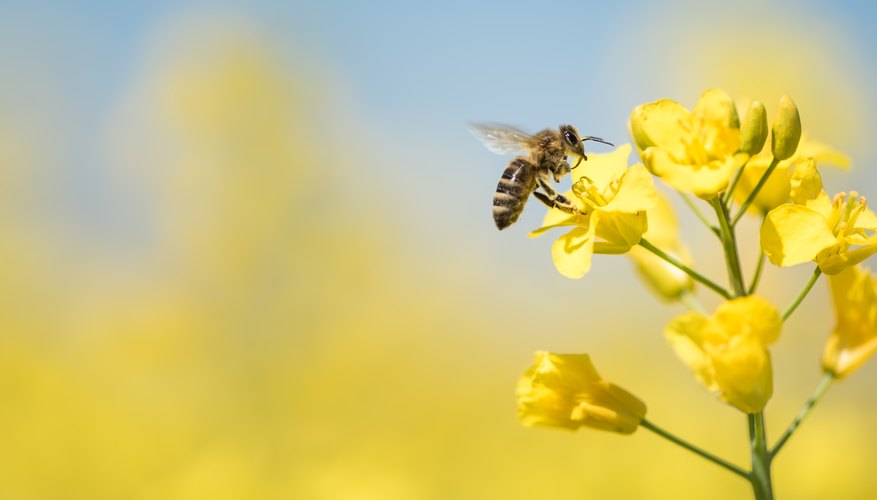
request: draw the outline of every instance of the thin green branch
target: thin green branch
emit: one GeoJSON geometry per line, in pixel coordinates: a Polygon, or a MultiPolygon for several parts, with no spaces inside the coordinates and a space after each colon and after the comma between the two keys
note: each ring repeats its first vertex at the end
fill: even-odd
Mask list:
{"type": "Polygon", "coordinates": [[[699,455],[704,458],[750,481],[750,474],[743,469],[702,449],[689,443],[686,441],[664,430],[644,418],[640,425],[654,432],[660,436],[699,455]]]}
{"type": "Polygon", "coordinates": [[[746,212],[751,204],[757,196],[759,192],[767,181],[770,176],[777,166],[780,161],[775,158],[773,158],[770,165],[752,191],[741,206],[738,212],[731,221],[731,226],[735,226],[739,220],[746,212]]]}
{"type": "Polygon", "coordinates": [[[793,313],[810,291],[822,273],[821,269],[817,266],[812,273],[810,278],[803,288],[799,293],[794,300],[785,310],[782,314],[782,320],[785,321],[793,313]]]}
{"type": "Polygon", "coordinates": [[[742,176],[745,165],[744,163],[737,171],[733,179],[722,200],[725,205],[729,207],[733,196],[733,193],[742,176]]]}
{"type": "Polygon", "coordinates": [[[750,448],[752,464],[752,472],[749,477],[752,485],[756,500],[773,500],[773,494],[770,468],[771,464],[771,456],[767,449],[767,441],[765,424],[763,411],[755,414],[748,414],[750,439],[750,448]]]}
{"type": "Polygon", "coordinates": [[[754,294],[756,290],[762,274],[766,255],[763,250],[759,248],[759,255],[754,273],[747,294],[750,295],[754,294]]]}
{"type": "Polygon", "coordinates": [[[743,280],[739,257],[733,225],[729,224],[727,208],[717,196],[710,201],[715,211],[719,221],[721,233],[721,237],[729,278],[735,293],[735,297],[746,296],[746,289],[743,280]]]}
{"type": "Polygon", "coordinates": [[[714,225],[697,206],[692,198],[687,194],[683,192],[679,191],[680,196],[686,204],[692,211],[704,224],[711,231],[717,236],[721,237],[719,228],[714,225]]]}
{"type": "Polygon", "coordinates": [[[776,456],[792,435],[797,429],[815,406],[826,393],[835,379],[833,373],[826,373],[823,377],[815,390],[804,406],[776,443],[770,452],[771,459],[776,456]]]}
{"type": "Polygon", "coordinates": [[[726,299],[731,299],[730,293],[716,283],[695,271],[673,257],[653,245],[648,240],[642,238],[639,245],[645,248],[675,267],[681,270],[690,276],[695,280],[701,283],[714,291],[726,299]]]}

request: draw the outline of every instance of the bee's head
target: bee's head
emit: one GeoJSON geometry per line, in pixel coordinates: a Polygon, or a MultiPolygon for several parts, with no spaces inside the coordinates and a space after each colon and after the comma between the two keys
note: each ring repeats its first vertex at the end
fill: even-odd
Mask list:
{"type": "Polygon", "coordinates": [[[564,147],[565,153],[578,157],[574,169],[583,159],[587,160],[582,142],[576,129],[571,125],[561,125],[559,128],[562,142],[564,147]]]}
{"type": "Polygon", "coordinates": [[[598,137],[588,136],[581,138],[575,128],[571,125],[560,125],[561,139],[568,154],[573,154],[579,157],[576,163],[572,168],[576,168],[582,160],[588,160],[584,148],[583,142],[588,141],[594,141],[603,143],[612,146],[613,144],[598,137]]]}

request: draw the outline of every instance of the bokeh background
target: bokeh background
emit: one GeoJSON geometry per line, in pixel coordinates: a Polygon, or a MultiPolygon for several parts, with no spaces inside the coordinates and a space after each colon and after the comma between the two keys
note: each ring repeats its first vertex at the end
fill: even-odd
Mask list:
{"type": "MultiPolygon", "coordinates": [[[[566,122],[620,144],[627,141],[626,121],[634,105],[667,96],[692,106],[703,89],[718,85],[736,97],[762,99],[770,108],[785,93],[798,102],[807,134],[849,153],[854,169],[825,173],[828,190],[873,192],[877,39],[868,2],[469,2],[384,2],[15,2],[0,6],[0,499],[226,499],[749,498],[749,487],[741,480],[644,430],[627,437],[587,430],[575,433],[520,427],[515,418],[514,385],[537,349],[591,353],[601,374],[647,401],[651,420],[737,463],[748,465],[745,418],[700,387],[667,347],[660,330],[683,307],[664,304],[644,290],[625,257],[597,256],[593,271],[580,282],[560,277],[550,259],[551,238],[526,239],[545,211],[533,202],[517,225],[499,234],[490,217],[491,195],[507,159],[487,152],[465,129],[469,121],[505,122],[533,131],[566,122]]],[[[875,498],[877,362],[835,386],[775,463],[775,485],[781,499],[875,498]]],[[[769,436],[778,436],[818,382],[820,351],[834,320],[823,281],[791,321],[774,350],[776,395],[767,410],[769,436]]],[[[680,212],[686,240],[703,272],[722,278],[721,250],[691,216],[680,212]]],[[[762,293],[784,307],[808,278],[809,265],[780,273],[768,268],[762,293]]],[[[742,224],[744,265],[751,270],[756,256],[755,223],[742,224]]]]}

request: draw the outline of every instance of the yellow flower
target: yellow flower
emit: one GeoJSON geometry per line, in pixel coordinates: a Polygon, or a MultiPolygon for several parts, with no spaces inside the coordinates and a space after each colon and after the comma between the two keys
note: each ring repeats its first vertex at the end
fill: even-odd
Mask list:
{"type": "MultiPolygon", "coordinates": [[[[802,136],[795,154],[791,157],[778,163],[773,172],[754,199],[748,211],[753,213],[763,214],[789,201],[792,175],[797,165],[807,159],[812,158],[819,165],[827,164],[836,166],[847,170],[850,165],[849,157],[825,144],[807,140],[806,136],[802,136]]],[[[757,184],[768,168],[772,159],[770,151],[765,150],[749,159],[744,168],[737,186],[734,191],[734,199],[741,205],[757,184]]]]}
{"type": "Polygon", "coordinates": [[[837,318],[836,325],[826,344],[823,355],[823,369],[839,378],[844,377],[857,369],[871,356],[877,351],[877,277],[857,265],[830,277],[831,294],[837,318]]]}
{"type": "Polygon", "coordinates": [[[720,305],[711,317],[697,312],[685,313],[672,320],[665,330],[665,335],[678,356],[692,371],[696,378],[712,391],[718,392],[722,400],[747,413],[755,413],[763,410],[772,393],[772,377],[771,358],[766,346],[775,341],[779,337],[782,323],[779,313],[772,304],[756,296],[748,296],[731,300],[720,305]]]}
{"type": "Polygon", "coordinates": [[[789,266],[814,260],[825,274],[833,275],[860,262],[877,251],[877,237],[874,232],[877,228],[877,215],[866,207],[865,199],[855,192],[841,193],[830,199],[822,188],[822,182],[813,159],[807,159],[798,165],[792,176],[790,195],[793,203],[779,206],[769,213],[761,229],[761,246],[772,262],[780,266],[789,266]]]}
{"type": "Polygon", "coordinates": [[[657,195],[652,178],[641,164],[627,168],[627,162],[632,147],[626,143],[613,152],[604,154],[589,154],[589,159],[572,172],[573,189],[565,194],[584,213],[571,215],[556,209],[550,209],[546,215],[542,227],[530,233],[530,237],[536,237],[555,227],[570,226],[574,228],[554,242],[552,248],[552,257],[558,271],[565,276],[572,278],[581,278],[589,271],[593,254],[622,254],[638,244],[647,228],[646,212],[655,205],[657,195]]]}
{"type": "Polygon", "coordinates": [[[627,391],[600,378],[587,354],[557,354],[541,351],[536,353],[534,363],[521,378],[517,386],[518,417],[523,425],[557,427],[575,430],[583,426],[626,434],[634,432],[646,414],[646,405],[627,391]]]}
{"type": "Polygon", "coordinates": [[[635,142],[642,153],[642,159],[647,169],[677,190],[694,194],[708,200],[727,188],[732,174],[746,158],[745,153],[737,153],[741,143],[740,126],[734,103],[727,94],[718,89],[711,89],[704,92],[692,112],[675,101],[665,99],[638,106],[633,110],[630,120],[630,129],[635,142]]]}
{"type": "MultiPolygon", "coordinates": [[[[694,291],[694,281],[689,275],[643,247],[635,246],[629,250],[628,255],[635,264],[638,272],[652,291],[661,298],[668,301],[678,300],[685,293],[694,291]]],[[[692,262],[687,249],[679,239],[678,224],[670,202],[666,197],[658,193],[657,202],[654,208],[648,211],[648,231],[642,236],[654,245],[687,265],[691,266],[692,262]]]]}

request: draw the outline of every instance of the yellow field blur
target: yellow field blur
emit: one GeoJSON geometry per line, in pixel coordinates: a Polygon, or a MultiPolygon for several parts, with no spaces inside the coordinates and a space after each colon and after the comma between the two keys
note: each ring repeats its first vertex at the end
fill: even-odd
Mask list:
{"type": "MultiPolygon", "coordinates": [[[[750,498],[747,483],[642,429],[631,436],[521,428],[515,418],[514,385],[537,349],[590,352],[600,374],[645,399],[651,420],[740,465],[747,466],[746,418],[699,386],[666,345],[660,330],[683,307],[665,305],[645,292],[625,258],[599,255],[592,275],[577,283],[557,276],[550,259],[550,238],[529,242],[522,231],[497,234],[489,222],[489,184],[478,213],[449,208],[447,221],[427,228],[424,221],[441,220],[439,199],[456,200],[433,166],[418,171],[418,156],[387,167],[396,137],[357,104],[339,69],[320,64],[303,49],[290,55],[243,17],[169,16],[148,33],[142,52],[107,103],[101,129],[86,132],[102,161],[86,173],[68,170],[61,159],[77,150],[56,130],[22,125],[23,113],[0,114],[0,263],[0,499],[311,499],[344,500],[608,498],[667,499],[750,498]],[[525,246],[542,259],[508,262],[500,249],[525,246]],[[392,182],[394,168],[417,172],[423,184],[392,182]],[[445,190],[418,206],[419,191],[445,190]],[[475,217],[484,219],[483,233],[466,226],[475,217]],[[99,190],[77,192],[76,179],[99,190]]],[[[774,464],[778,499],[877,498],[871,470],[877,461],[876,372],[874,361],[831,391],[774,464]]],[[[819,355],[833,323],[825,283],[820,283],[773,348],[777,389],[767,412],[770,437],[778,437],[819,380],[819,355]]],[[[764,293],[782,306],[797,292],[810,270],[767,271],[764,293]]],[[[722,262],[695,220],[683,214],[696,262],[711,275],[723,276],[722,262]]],[[[860,124],[853,111],[819,108],[817,90],[802,90],[802,113],[860,124]]],[[[730,75],[727,91],[748,98],[760,87],[730,75]]],[[[45,122],[60,120],[64,107],[35,107],[45,122]]],[[[768,87],[761,97],[771,105],[788,89],[768,87]]],[[[444,138],[426,137],[432,155],[442,155],[444,138]]],[[[693,105],[700,81],[678,89],[693,105]]],[[[491,156],[498,179],[504,159],[491,156]]],[[[751,270],[754,250],[743,259],[751,270]]],[[[755,249],[751,234],[741,244],[755,249]]],[[[77,99],[61,91],[56,100],[77,99]]]]}

